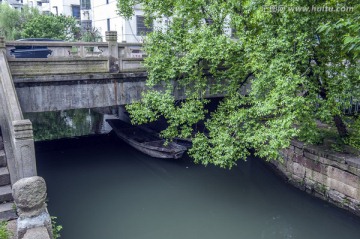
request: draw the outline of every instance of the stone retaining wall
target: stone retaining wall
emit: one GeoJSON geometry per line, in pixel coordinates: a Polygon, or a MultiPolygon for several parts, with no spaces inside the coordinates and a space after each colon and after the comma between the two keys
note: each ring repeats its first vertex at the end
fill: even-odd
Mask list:
{"type": "Polygon", "coordinates": [[[291,146],[281,152],[283,157],[283,162],[277,161],[269,162],[276,167],[290,182],[299,188],[307,192],[323,199],[352,212],[360,216],[360,157],[355,155],[334,153],[323,147],[305,145],[298,141],[292,141],[291,146]]]}

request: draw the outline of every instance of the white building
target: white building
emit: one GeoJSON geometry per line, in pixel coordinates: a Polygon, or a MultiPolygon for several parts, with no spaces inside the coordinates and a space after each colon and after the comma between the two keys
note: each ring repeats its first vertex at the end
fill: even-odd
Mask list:
{"type": "MultiPolygon", "coordinates": [[[[25,5],[36,8],[41,12],[46,14],[47,13],[52,13],[56,15],[59,15],[72,16],[80,20],[80,0],[18,0],[20,1],[25,5]]],[[[14,1],[18,1],[16,0],[11,0],[14,1]]]]}
{"type": "Polygon", "coordinates": [[[0,4],[3,3],[7,3],[12,7],[15,9],[19,9],[20,10],[22,8],[23,4],[23,0],[0,0],[0,4]]]}
{"type": "Polygon", "coordinates": [[[92,19],[92,26],[99,30],[104,40],[105,40],[105,31],[118,31],[118,41],[133,43],[138,43],[143,42],[143,38],[146,34],[146,32],[152,31],[152,26],[146,27],[144,23],[144,14],[141,9],[140,5],[135,6],[135,16],[128,20],[124,19],[124,18],[117,15],[117,0],[101,0],[103,1],[95,0],[82,0],[82,2],[90,2],[91,8],[86,10],[82,10],[82,16],[89,16],[89,20],[92,19]]]}
{"type": "Polygon", "coordinates": [[[48,0],[50,5],[50,10],[53,14],[58,15],[72,16],[75,18],[80,20],[81,17],[80,12],[80,0],[48,0]]]}

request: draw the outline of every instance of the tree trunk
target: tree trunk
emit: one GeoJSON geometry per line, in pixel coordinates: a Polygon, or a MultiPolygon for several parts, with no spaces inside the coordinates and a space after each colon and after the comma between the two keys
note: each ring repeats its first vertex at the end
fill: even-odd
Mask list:
{"type": "Polygon", "coordinates": [[[346,126],[343,121],[341,117],[339,115],[335,115],[333,118],[333,119],[335,123],[335,125],[341,138],[346,138],[348,136],[348,132],[346,126]]]}

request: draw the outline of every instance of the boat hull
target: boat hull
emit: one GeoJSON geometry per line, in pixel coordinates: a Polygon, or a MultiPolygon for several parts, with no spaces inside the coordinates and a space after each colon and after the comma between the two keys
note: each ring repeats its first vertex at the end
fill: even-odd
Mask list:
{"type": "Polygon", "coordinates": [[[113,119],[106,120],[113,129],[117,136],[130,145],[141,152],[155,158],[161,158],[168,159],[172,158],[177,159],[182,157],[187,148],[178,144],[171,142],[165,143],[165,140],[158,137],[156,132],[146,128],[133,126],[119,120],[113,119]]]}

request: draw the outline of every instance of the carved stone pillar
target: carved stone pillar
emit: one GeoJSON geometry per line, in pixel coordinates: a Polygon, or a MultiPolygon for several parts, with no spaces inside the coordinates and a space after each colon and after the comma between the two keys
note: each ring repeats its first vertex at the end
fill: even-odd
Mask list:
{"type": "Polygon", "coordinates": [[[32,124],[30,120],[27,119],[23,120],[17,120],[12,122],[13,129],[14,135],[14,145],[15,145],[14,149],[16,157],[15,167],[17,172],[17,179],[28,177],[35,176],[37,175],[35,153],[35,149],[34,145],[32,124]]]}
{"type": "Polygon", "coordinates": [[[108,68],[110,73],[115,73],[119,72],[120,68],[119,49],[117,39],[117,31],[107,31],[105,32],[106,36],[106,41],[108,42],[109,58],[108,68]]]}

